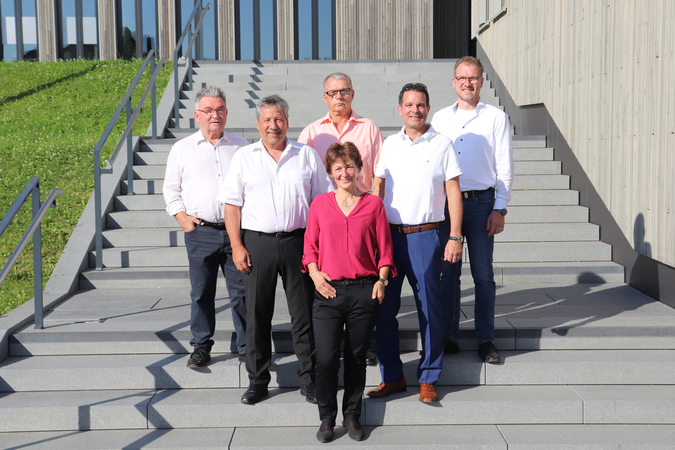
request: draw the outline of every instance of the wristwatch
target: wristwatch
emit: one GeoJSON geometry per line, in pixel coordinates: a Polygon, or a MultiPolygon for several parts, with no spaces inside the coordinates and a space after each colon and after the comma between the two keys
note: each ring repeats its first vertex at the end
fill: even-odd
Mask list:
{"type": "Polygon", "coordinates": [[[508,209],[495,209],[493,210],[499,212],[502,216],[506,216],[508,211],[506,210],[508,209]]]}
{"type": "Polygon", "coordinates": [[[465,238],[464,236],[460,236],[454,237],[456,236],[451,236],[450,235],[449,240],[457,241],[461,244],[463,244],[465,240],[465,238]]]}
{"type": "Polygon", "coordinates": [[[376,281],[383,283],[385,287],[388,285],[388,280],[381,278],[380,278],[376,281]]]}

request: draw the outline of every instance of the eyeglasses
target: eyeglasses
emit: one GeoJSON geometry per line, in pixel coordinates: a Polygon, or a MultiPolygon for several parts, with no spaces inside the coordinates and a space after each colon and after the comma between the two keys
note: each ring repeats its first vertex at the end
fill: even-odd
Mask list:
{"type": "Polygon", "coordinates": [[[226,109],[221,107],[222,108],[214,109],[216,110],[210,109],[200,110],[198,109],[196,110],[208,116],[212,116],[214,113],[218,115],[222,115],[225,113],[226,109]]]}
{"type": "Polygon", "coordinates": [[[345,97],[349,95],[352,90],[351,88],[343,88],[345,89],[334,90],[330,90],[325,92],[326,95],[332,98],[336,97],[338,93],[343,97],[345,97]]]}
{"type": "Polygon", "coordinates": [[[475,76],[471,77],[467,77],[461,76],[459,77],[455,77],[455,81],[456,79],[460,84],[464,84],[468,79],[472,84],[477,84],[482,77],[475,76]]]}

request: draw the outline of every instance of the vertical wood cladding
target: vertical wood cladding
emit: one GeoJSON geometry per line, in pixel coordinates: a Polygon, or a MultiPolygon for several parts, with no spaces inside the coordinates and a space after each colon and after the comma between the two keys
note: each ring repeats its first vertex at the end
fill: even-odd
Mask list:
{"type": "Polygon", "coordinates": [[[56,42],[55,13],[54,2],[49,0],[37,0],[36,6],[38,45],[39,61],[43,62],[50,61],[56,61],[58,53],[56,47],[56,42]]]}
{"type": "MultiPolygon", "coordinates": [[[[638,0],[592,0],[581,2],[562,0],[508,0],[506,13],[478,35],[478,40],[517,105],[544,104],[598,193],[636,252],[675,268],[675,131],[675,28],[675,2],[668,0],[651,0],[648,7],[638,0]]],[[[477,33],[477,17],[472,14],[473,31],[477,33]]]]}
{"type": "Polygon", "coordinates": [[[116,51],[116,31],[115,8],[114,2],[112,2],[105,0],[98,0],[97,4],[98,20],[99,56],[100,60],[108,60],[117,59],[118,55],[116,51]]]}
{"type": "Polygon", "coordinates": [[[433,59],[433,0],[336,0],[336,60],[360,59],[433,59]]]}

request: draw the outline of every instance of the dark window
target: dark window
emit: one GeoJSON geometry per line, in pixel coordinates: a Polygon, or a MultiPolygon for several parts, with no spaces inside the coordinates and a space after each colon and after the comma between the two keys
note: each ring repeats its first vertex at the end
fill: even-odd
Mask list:
{"type": "Polygon", "coordinates": [[[118,53],[125,59],[138,58],[144,58],[152,48],[157,52],[157,23],[156,0],[121,0],[116,2],[117,14],[118,53]]]}
{"type": "MultiPolygon", "coordinates": [[[[208,2],[211,6],[204,17],[199,38],[195,42],[192,52],[193,58],[200,60],[214,60],[218,59],[218,37],[217,32],[218,28],[217,19],[217,1],[212,0],[208,2]]],[[[195,6],[201,0],[176,0],[176,23],[179,24],[176,31],[176,40],[180,37],[195,6]]],[[[194,32],[196,26],[199,22],[203,9],[206,5],[202,3],[202,7],[195,16],[195,18],[192,23],[192,32],[194,32]]],[[[190,40],[187,36],[183,42],[183,49],[187,49],[190,40]]]]}
{"type": "Polygon", "coordinates": [[[275,60],[277,56],[277,17],[276,2],[272,0],[235,0],[235,60],[275,60]]]}
{"type": "Polygon", "coordinates": [[[59,57],[65,60],[81,58],[92,59],[98,59],[99,55],[98,36],[97,9],[96,0],[59,0],[56,11],[58,28],[59,30],[57,36],[58,41],[59,57]]]}
{"type": "Polygon", "coordinates": [[[38,51],[37,32],[36,5],[36,0],[0,0],[0,31],[2,35],[2,44],[0,47],[0,59],[5,60],[37,60],[39,56],[38,51]]]}
{"type": "Polygon", "coordinates": [[[335,56],[335,22],[334,18],[335,4],[334,0],[294,0],[294,11],[295,49],[296,59],[302,60],[319,59],[332,60],[335,56]]]}

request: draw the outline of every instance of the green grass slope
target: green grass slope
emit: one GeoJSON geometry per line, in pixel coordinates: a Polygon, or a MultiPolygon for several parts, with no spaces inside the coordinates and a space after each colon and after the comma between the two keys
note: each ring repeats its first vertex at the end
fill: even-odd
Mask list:
{"type": "MultiPolygon", "coordinates": [[[[78,60],[52,63],[0,62],[0,215],[4,216],[32,176],[39,176],[42,201],[53,188],[64,189],[64,194],[57,198],[57,207],[49,211],[42,224],[43,260],[43,287],[47,281],[84,209],[93,189],[93,150],[143,61],[100,61],[78,60]]],[[[0,287],[0,316],[33,297],[32,239],[6,280],[0,287]]],[[[3,267],[32,220],[30,197],[0,240],[0,263],[3,267]]],[[[151,120],[149,95],[142,112],[133,129],[133,135],[144,135],[151,120]]],[[[125,113],[109,139],[102,154],[102,160],[109,157],[123,131],[125,113]]],[[[171,63],[162,70],[157,85],[158,101],[171,75],[171,63]]],[[[150,77],[148,68],[134,94],[132,105],[136,106],[150,77]]]]}

